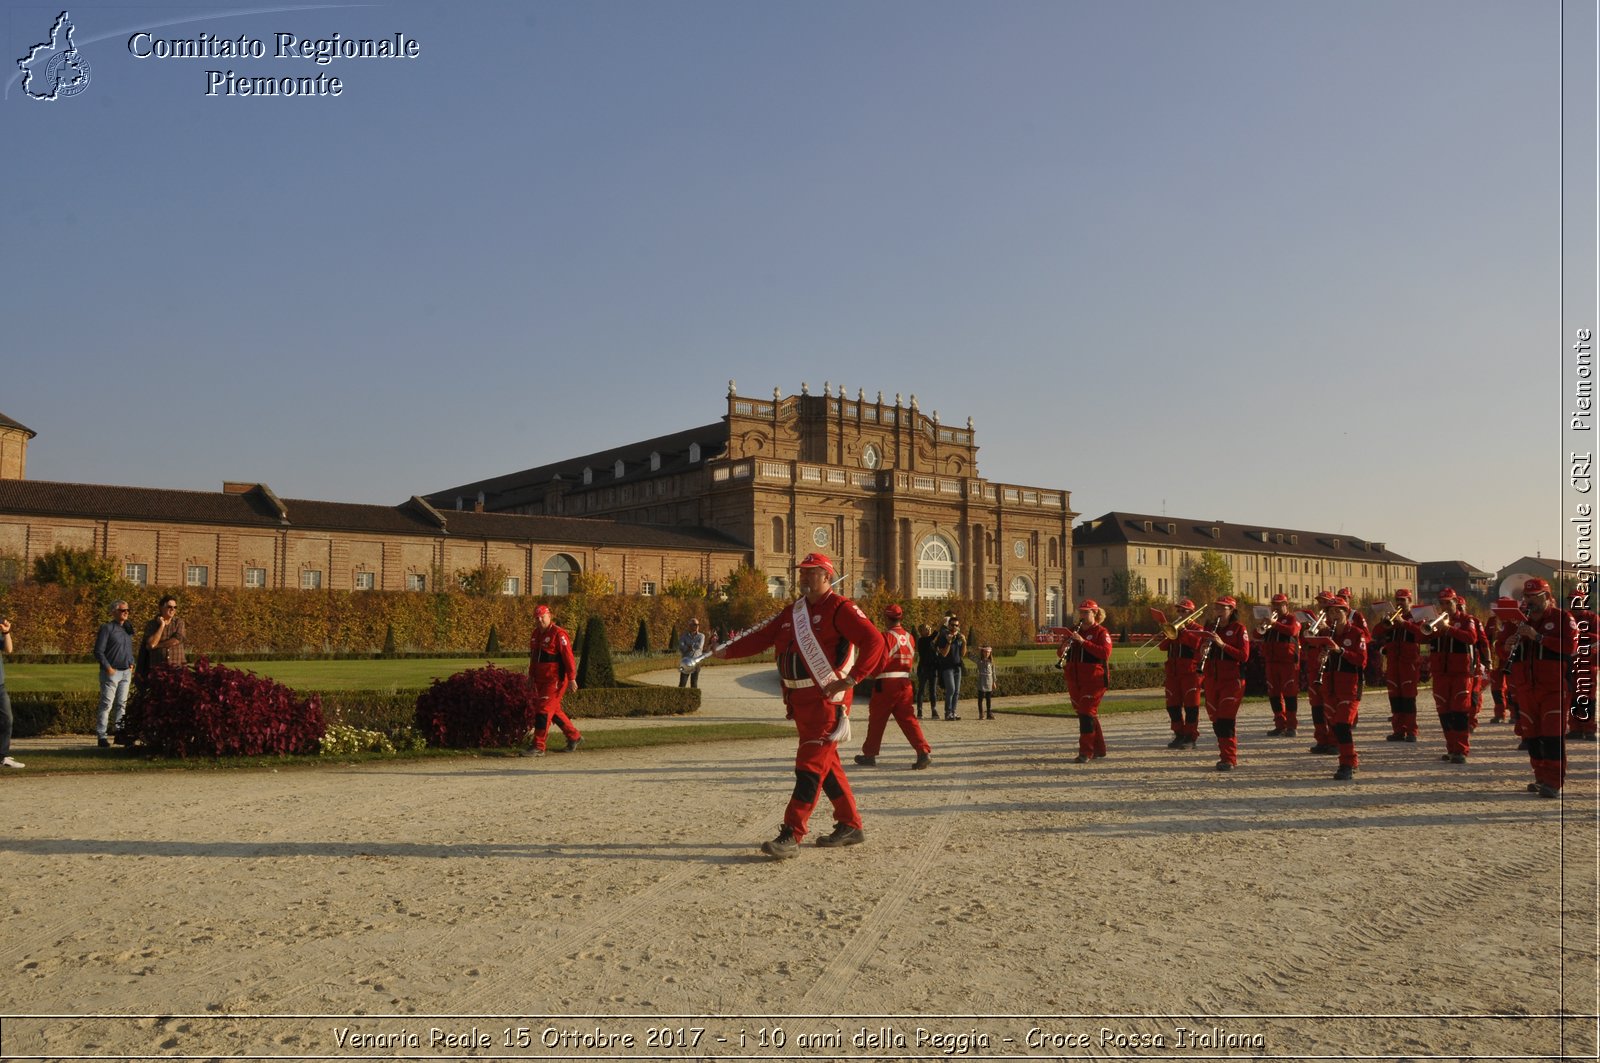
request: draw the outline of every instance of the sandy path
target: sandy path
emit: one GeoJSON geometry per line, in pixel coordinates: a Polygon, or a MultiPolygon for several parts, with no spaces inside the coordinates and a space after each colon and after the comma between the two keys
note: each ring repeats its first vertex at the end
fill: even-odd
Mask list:
{"type": "MultiPolygon", "coordinates": [[[[1560,803],[1526,795],[1527,764],[1505,727],[1481,727],[1471,765],[1441,765],[1435,729],[1416,745],[1384,744],[1376,712],[1359,734],[1364,767],[1356,784],[1332,783],[1333,759],[1305,754],[1309,740],[1268,740],[1263,706],[1246,707],[1241,771],[1217,775],[1210,752],[1170,753],[1161,713],[1108,717],[1109,760],[1075,767],[1073,721],[1021,718],[929,724],[935,770],[910,773],[910,754],[892,728],[878,768],[851,771],[867,823],[868,845],[774,864],[754,849],[775,831],[792,776],[790,740],[277,773],[8,776],[4,781],[4,934],[0,936],[0,1056],[140,1054],[318,1056],[878,1058],[1124,1055],[1142,1037],[1146,1055],[1538,1056],[1595,1052],[1596,765],[1593,746],[1574,750],[1574,778],[1560,803]],[[694,1049],[652,1046],[645,1031],[665,1027],[680,1039],[694,1049]]],[[[704,674],[705,720],[775,718],[767,669],[722,666],[704,674]]]]}

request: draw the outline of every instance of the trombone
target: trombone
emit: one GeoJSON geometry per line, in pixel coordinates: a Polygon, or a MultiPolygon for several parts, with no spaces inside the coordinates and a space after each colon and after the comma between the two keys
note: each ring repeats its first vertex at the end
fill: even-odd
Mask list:
{"type": "MultiPolygon", "coordinates": [[[[1181,629],[1200,617],[1209,606],[1201,606],[1180,620],[1173,623],[1159,623],[1159,629],[1167,640],[1176,640],[1181,629]]],[[[1159,640],[1151,639],[1134,654],[1135,659],[1142,659],[1149,650],[1159,644],[1159,640]]]]}

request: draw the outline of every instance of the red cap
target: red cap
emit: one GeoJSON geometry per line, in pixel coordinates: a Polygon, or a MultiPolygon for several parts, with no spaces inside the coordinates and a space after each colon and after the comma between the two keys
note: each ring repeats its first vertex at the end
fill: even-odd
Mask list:
{"type": "Polygon", "coordinates": [[[535,608],[534,615],[537,617],[551,615],[551,610],[546,604],[540,604],[535,608]]]}
{"type": "Polygon", "coordinates": [[[1550,593],[1550,586],[1543,578],[1534,577],[1527,580],[1524,584],[1522,594],[1526,595],[1546,593],[1550,593]]]}
{"type": "MultiPolygon", "coordinates": [[[[1439,592],[1438,599],[1442,601],[1453,600],[1459,596],[1452,588],[1446,587],[1439,592]]],[[[1525,591],[1526,594],[1526,586],[1525,591]]]]}
{"type": "Polygon", "coordinates": [[[1193,612],[1196,608],[1195,603],[1190,599],[1186,598],[1176,604],[1178,608],[1186,612],[1193,612]]]}
{"type": "Polygon", "coordinates": [[[1218,597],[1215,604],[1220,604],[1232,608],[1238,607],[1236,599],[1230,596],[1218,597]]]}
{"type": "Polygon", "coordinates": [[[1397,600],[1402,598],[1409,599],[1413,599],[1414,597],[1413,593],[1408,589],[1403,588],[1395,590],[1393,598],[1397,600]]]}
{"type": "Polygon", "coordinates": [[[903,608],[897,604],[890,604],[884,608],[884,614],[886,618],[897,621],[903,617],[903,608]]]}
{"type": "Polygon", "coordinates": [[[1270,601],[1274,604],[1281,603],[1287,603],[1288,599],[1286,595],[1279,593],[1281,594],[1274,594],[1270,601]]]}
{"type": "Polygon", "coordinates": [[[1349,600],[1343,595],[1333,595],[1328,602],[1329,607],[1330,606],[1349,610],[1349,600]]]}
{"type": "Polygon", "coordinates": [[[1325,603],[1332,600],[1335,596],[1334,593],[1325,589],[1318,592],[1316,596],[1316,600],[1325,603]]]}
{"type": "Polygon", "coordinates": [[[1347,602],[1354,597],[1352,590],[1348,587],[1343,587],[1337,592],[1339,596],[1346,598],[1347,602]]]}
{"type": "Polygon", "coordinates": [[[1098,611],[1100,608],[1097,603],[1092,599],[1086,599],[1078,604],[1078,611],[1093,610],[1098,611]]]}
{"type": "Polygon", "coordinates": [[[834,566],[828,556],[819,552],[808,553],[797,567],[801,569],[810,568],[820,568],[826,571],[831,578],[834,574],[834,566]]]}

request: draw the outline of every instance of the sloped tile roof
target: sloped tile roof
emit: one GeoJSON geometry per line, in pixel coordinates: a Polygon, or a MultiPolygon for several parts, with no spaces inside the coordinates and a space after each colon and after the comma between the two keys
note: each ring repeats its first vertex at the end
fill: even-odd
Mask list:
{"type": "Polygon", "coordinates": [[[1364,539],[1346,534],[1280,528],[1263,525],[1205,521],[1175,517],[1112,511],[1092,520],[1083,522],[1073,529],[1073,546],[1133,543],[1200,550],[1212,549],[1230,552],[1279,553],[1382,561],[1386,563],[1415,564],[1412,560],[1364,539]],[[1146,521],[1152,529],[1145,531],[1146,521]],[[1280,533],[1284,542],[1276,541],[1280,533]]]}
{"type": "MultiPolygon", "coordinates": [[[[190,491],[26,480],[0,480],[0,513],[174,523],[214,524],[268,529],[285,527],[391,535],[441,535],[440,522],[428,508],[411,501],[394,507],[300,499],[283,499],[281,516],[275,496],[257,489],[239,493],[190,491]]],[[[440,511],[445,535],[520,541],[743,552],[747,546],[713,529],[636,524],[588,518],[457,512],[440,511]]]]}

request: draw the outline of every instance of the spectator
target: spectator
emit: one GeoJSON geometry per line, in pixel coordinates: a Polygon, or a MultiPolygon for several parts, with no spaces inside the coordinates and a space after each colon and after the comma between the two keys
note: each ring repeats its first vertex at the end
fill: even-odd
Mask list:
{"type": "Polygon", "coordinates": [[[94,655],[100,667],[100,698],[96,726],[97,744],[101,749],[110,746],[107,733],[114,717],[114,730],[122,731],[130,681],[135,661],[133,626],[129,618],[130,606],[124,599],[113,603],[113,619],[101,625],[96,636],[94,655]]]}
{"type": "Polygon", "coordinates": [[[916,717],[921,720],[924,700],[928,703],[931,718],[937,718],[939,714],[935,699],[935,690],[937,674],[937,654],[934,635],[930,625],[924,623],[918,627],[918,636],[916,640],[917,679],[916,694],[916,717]]]}
{"type": "Polygon", "coordinates": [[[980,655],[977,661],[977,695],[979,719],[993,719],[992,701],[995,688],[996,668],[991,646],[983,646],[980,650],[980,655]],[[987,715],[985,710],[987,705],[987,715]]]}
{"type": "Polygon", "coordinates": [[[152,666],[166,664],[181,667],[186,663],[185,639],[186,633],[184,623],[177,615],[178,603],[175,597],[167,595],[160,600],[157,616],[146,625],[141,642],[136,669],[136,678],[142,682],[152,666]]]}
{"type": "Polygon", "coordinates": [[[936,642],[936,647],[940,648],[938,667],[941,684],[944,688],[945,720],[958,720],[957,704],[964,665],[965,641],[961,633],[961,625],[959,619],[952,616],[936,642]]]}
{"type": "Polygon", "coordinates": [[[13,644],[11,634],[12,624],[9,619],[0,619],[0,768],[11,769],[21,769],[25,765],[10,756],[10,746],[13,723],[13,716],[4,680],[4,656],[12,651],[13,644]]]}
{"type": "MultiPolygon", "coordinates": [[[[702,654],[705,648],[705,635],[700,629],[698,618],[690,618],[688,631],[680,637],[678,647],[681,661],[687,661],[702,654]]],[[[689,686],[697,689],[700,664],[696,663],[693,667],[687,669],[680,663],[679,687],[689,686]]]]}

